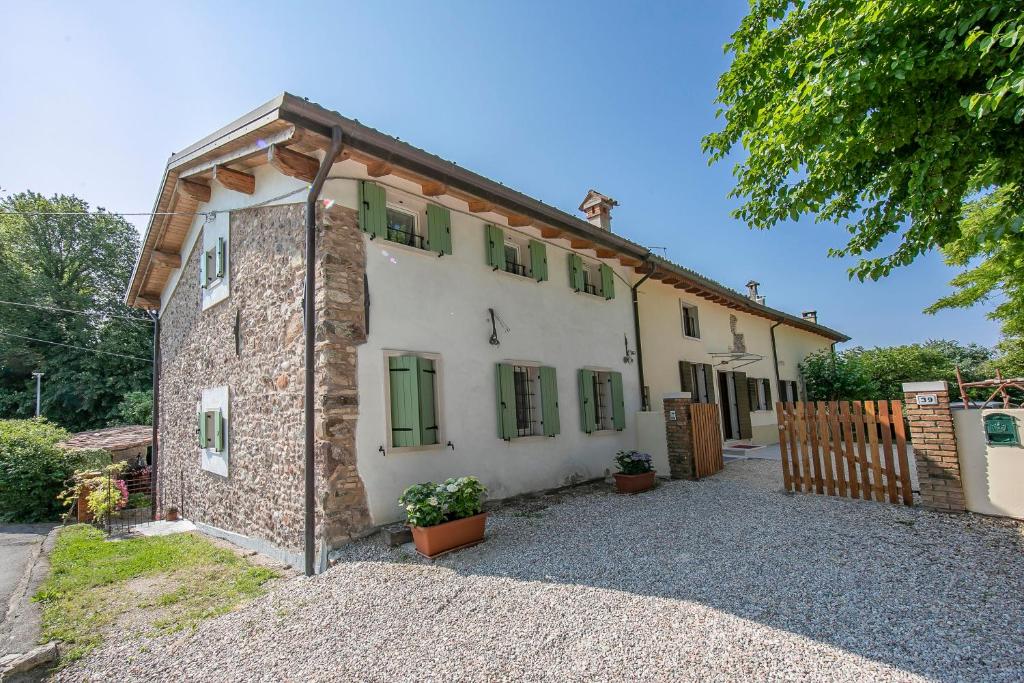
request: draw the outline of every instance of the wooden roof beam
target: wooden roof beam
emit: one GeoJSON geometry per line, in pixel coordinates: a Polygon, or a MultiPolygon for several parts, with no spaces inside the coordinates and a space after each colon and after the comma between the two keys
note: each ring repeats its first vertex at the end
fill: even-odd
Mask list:
{"type": "Polygon", "coordinates": [[[528,217],[516,214],[508,214],[506,217],[508,225],[511,227],[526,227],[532,225],[533,221],[528,217]]]}
{"type": "Polygon", "coordinates": [[[667,285],[674,285],[680,281],[679,279],[673,276],[670,276],[663,279],[662,278],[662,282],[667,285]]]}
{"type": "Polygon", "coordinates": [[[393,173],[393,167],[384,161],[376,160],[374,161],[370,161],[366,164],[367,174],[371,177],[380,177],[390,175],[393,173]]]}
{"type": "Polygon", "coordinates": [[[192,180],[182,178],[177,181],[176,190],[198,202],[208,202],[211,197],[211,189],[209,185],[192,180]]]}
{"type": "Polygon", "coordinates": [[[550,239],[559,237],[563,234],[561,230],[549,226],[545,226],[541,225],[539,229],[542,237],[550,239]]]}
{"type": "Polygon", "coordinates": [[[596,256],[599,258],[613,258],[616,253],[614,250],[600,247],[596,249],[596,256]]]}
{"type": "Polygon", "coordinates": [[[134,300],[134,306],[148,310],[158,310],[160,307],[160,300],[158,296],[141,295],[137,295],[134,300]]]}
{"type": "Polygon", "coordinates": [[[255,190],[255,179],[254,175],[222,166],[215,166],[213,170],[213,179],[227,189],[250,195],[254,194],[255,190]]]}
{"type": "Polygon", "coordinates": [[[176,269],[181,267],[181,258],[178,253],[155,250],[151,251],[151,257],[154,264],[176,269]]]}
{"type": "Polygon", "coordinates": [[[447,187],[445,184],[433,181],[427,181],[420,184],[423,196],[432,197],[440,196],[446,194],[447,194],[447,187]]]}
{"type": "Polygon", "coordinates": [[[494,205],[489,202],[477,199],[468,199],[467,202],[469,211],[475,213],[490,212],[494,210],[494,205]]]}
{"type": "MultiPolygon", "coordinates": [[[[619,262],[624,266],[631,267],[636,267],[641,265],[643,261],[627,256],[619,255],[618,258],[619,262]]],[[[646,272],[646,269],[643,270],[646,272]]]]}
{"type": "Polygon", "coordinates": [[[267,161],[282,174],[312,183],[320,166],[320,162],[314,158],[279,145],[271,145],[267,152],[267,161]]]}
{"type": "Polygon", "coordinates": [[[570,238],[570,246],[574,249],[592,249],[595,245],[591,242],[581,238],[570,238]]]}

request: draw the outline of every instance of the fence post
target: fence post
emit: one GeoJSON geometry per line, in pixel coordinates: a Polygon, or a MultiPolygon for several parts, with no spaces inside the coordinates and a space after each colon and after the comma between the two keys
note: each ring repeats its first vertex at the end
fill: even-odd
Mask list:
{"type": "Polygon", "coordinates": [[[690,392],[676,392],[663,395],[663,399],[668,457],[671,479],[694,479],[693,443],[690,412],[691,396],[690,392]]]}
{"type": "Polygon", "coordinates": [[[906,410],[917,468],[922,506],[940,511],[959,512],[966,511],[952,415],[949,403],[948,385],[946,381],[903,383],[906,410]]]}

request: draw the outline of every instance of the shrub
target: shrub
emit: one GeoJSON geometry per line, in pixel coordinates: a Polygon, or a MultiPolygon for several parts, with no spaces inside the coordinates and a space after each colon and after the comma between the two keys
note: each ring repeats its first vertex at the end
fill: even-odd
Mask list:
{"type": "Polygon", "coordinates": [[[633,450],[628,451],[619,451],[616,456],[615,460],[620,472],[620,473],[630,475],[650,472],[653,468],[651,456],[649,454],[633,450]]]}
{"type": "Polygon", "coordinates": [[[149,390],[128,392],[115,409],[116,417],[111,423],[115,425],[152,425],[153,405],[152,392],[149,390]]]}
{"type": "Polygon", "coordinates": [[[472,516],[480,513],[486,489],[475,477],[463,477],[456,479],[449,479],[441,484],[430,482],[409,486],[398,500],[405,510],[408,522],[414,526],[425,527],[472,516]]]}
{"type": "Polygon", "coordinates": [[[127,508],[133,509],[146,508],[151,506],[152,500],[150,496],[144,493],[131,493],[128,497],[127,508]]]}
{"type": "Polygon", "coordinates": [[[0,420],[0,523],[20,523],[57,520],[62,510],[58,495],[76,469],[95,462],[97,451],[66,451],[55,445],[69,436],[68,432],[58,426],[43,419],[0,420]]]}

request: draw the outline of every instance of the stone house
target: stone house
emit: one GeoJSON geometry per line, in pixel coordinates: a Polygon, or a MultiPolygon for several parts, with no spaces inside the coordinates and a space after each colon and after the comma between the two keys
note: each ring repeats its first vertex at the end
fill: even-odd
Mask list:
{"type": "Polygon", "coordinates": [[[470,474],[479,476],[495,499],[604,476],[616,451],[658,438],[649,396],[679,390],[680,362],[705,363],[722,342],[721,324],[734,318],[731,344],[740,333],[763,365],[763,340],[773,324],[785,379],[795,379],[796,362],[807,352],[846,337],[811,320],[782,313],[650,253],[611,231],[612,198],[590,191],[578,218],[303,99],[285,93],[170,158],[126,297],[129,304],[159,311],[157,495],[160,508],[173,504],[203,529],[296,562],[312,532],[320,554],[401,515],[395,499],[411,483],[470,474]],[[313,494],[307,509],[304,298],[307,294],[315,314],[312,419],[313,494]],[[306,200],[321,174],[314,219],[316,290],[304,293],[306,200]],[[700,334],[681,326],[681,300],[700,318],[700,334]],[[653,358],[644,390],[639,379],[642,357],[653,358]]]}

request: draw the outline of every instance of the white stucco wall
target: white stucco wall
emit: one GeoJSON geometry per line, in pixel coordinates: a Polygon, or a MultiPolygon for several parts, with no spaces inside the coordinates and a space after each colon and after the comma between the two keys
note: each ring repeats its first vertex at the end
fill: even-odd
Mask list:
{"type": "Polygon", "coordinates": [[[986,443],[983,422],[984,415],[995,413],[1007,414],[1015,419],[1019,431],[1024,432],[1024,409],[974,410],[953,410],[954,425],[966,508],[971,511],[986,514],[1024,519],[1024,446],[993,446],[986,443]]]}
{"type": "MultiPolygon", "coordinates": [[[[367,240],[367,272],[371,305],[367,343],[358,348],[359,415],[357,429],[357,460],[374,523],[383,523],[402,517],[396,500],[405,487],[415,483],[465,475],[479,476],[494,499],[605,475],[617,450],[635,446],[635,414],[640,405],[635,363],[624,364],[624,334],[635,350],[629,289],[623,280],[616,279],[616,299],[609,300],[571,291],[568,282],[567,241],[546,239],[549,281],[543,282],[492,270],[485,262],[484,223],[505,224],[496,214],[465,215],[466,204],[446,196],[430,200],[451,208],[453,255],[442,256],[379,239],[367,240]],[[385,350],[440,354],[439,383],[440,447],[392,452],[387,447],[385,350]],[[511,361],[536,362],[556,368],[562,432],[556,437],[525,437],[506,442],[497,436],[495,363],[511,361]],[[588,435],[580,430],[576,371],[585,367],[622,372],[627,429],[588,435]],[[491,345],[490,307],[510,330],[498,325],[499,346],[491,345]],[[443,445],[451,440],[454,450],[443,445]]],[[[357,182],[329,180],[323,196],[349,207],[357,207],[357,182]]],[[[419,187],[388,176],[377,180],[417,194],[419,187]]],[[[335,173],[359,174],[364,167],[346,162],[335,167],[335,173]]],[[[517,232],[540,240],[539,232],[519,227],[517,232]]],[[[629,278],[630,272],[609,260],[621,276],[629,278]]]]}
{"type": "MultiPolygon", "coordinates": [[[[748,378],[766,378],[770,380],[773,404],[779,397],[772,361],[770,329],[772,324],[769,320],[730,309],[662,283],[650,280],[641,286],[638,293],[644,360],[645,381],[649,388],[653,412],[661,414],[663,394],[681,390],[678,364],[682,359],[694,363],[708,363],[720,370],[737,370],[746,373],[748,378]],[[742,334],[747,352],[762,356],[761,360],[742,366],[738,363],[723,365],[709,353],[729,351],[734,344],[729,315],[736,315],[736,332],[742,334]],[[679,301],[698,307],[700,338],[696,340],[683,334],[679,301]]],[[[831,341],[823,337],[784,325],[775,328],[780,380],[798,380],[798,363],[811,351],[830,347],[831,341]]],[[[773,410],[751,410],[751,420],[754,443],[773,443],[778,441],[775,415],[773,410]]],[[[716,377],[716,399],[722,401],[716,377]]]]}

